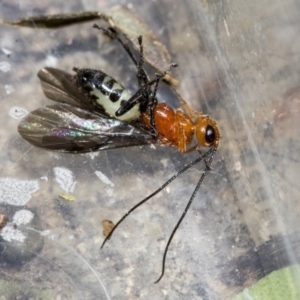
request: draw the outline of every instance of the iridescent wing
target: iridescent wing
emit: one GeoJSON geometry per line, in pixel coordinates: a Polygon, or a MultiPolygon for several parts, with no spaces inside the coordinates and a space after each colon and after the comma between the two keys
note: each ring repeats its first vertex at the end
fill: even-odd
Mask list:
{"type": "Polygon", "coordinates": [[[156,143],[148,130],[142,127],[141,123],[133,123],[123,122],[112,118],[105,114],[101,107],[96,107],[89,101],[88,97],[77,88],[72,75],[61,70],[53,68],[43,68],[38,74],[45,95],[50,99],[60,103],[53,105],[42,107],[30,113],[19,124],[18,129],[21,136],[35,146],[51,150],[55,150],[65,152],[82,152],[80,153],[123,147],[142,145],[152,143],[156,143]]]}
{"type": "Polygon", "coordinates": [[[51,150],[55,150],[65,152],[80,152],[80,153],[141,145],[156,143],[149,130],[145,129],[140,123],[131,123],[125,122],[111,118],[106,115],[96,111],[91,111],[67,104],[53,104],[55,105],[45,106],[31,112],[21,121],[18,127],[18,131],[22,137],[35,146],[51,150]]]}

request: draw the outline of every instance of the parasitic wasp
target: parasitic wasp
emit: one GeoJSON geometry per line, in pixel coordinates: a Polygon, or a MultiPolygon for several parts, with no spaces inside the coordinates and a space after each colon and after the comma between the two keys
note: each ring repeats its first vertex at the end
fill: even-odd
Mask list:
{"type": "Polygon", "coordinates": [[[134,93],[125,88],[114,79],[100,70],[72,68],[76,74],[72,75],[61,70],[53,68],[45,68],[39,71],[38,76],[40,78],[43,91],[48,98],[56,101],[59,103],[42,107],[31,112],[19,123],[18,130],[21,136],[35,146],[51,150],[75,153],[80,153],[151,144],[176,146],[181,153],[198,152],[199,157],[184,167],[154,192],[131,208],[116,224],[107,235],[102,244],[101,249],[118,227],[134,210],[160,192],[180,175],[202,160],[205,162],[205,169],[198,182],[182,214],[170,236],[164,250],[161,274],[155,283],[159,282],[164,275],[167,253],[173,237],[184,218],[208,172],[220,142],[220,131],[216,122],[208,116],[192,110],[182,98],[178,95],[182,108],[175,110],[164,102],[158,102],[156,97],[159,81],[177,64],[171,64],[165,72],[155,74],[155,78],[151,80],[144,68],[143,45],[142,35],[138,38],[139,50],[138,60],[128,45],[128,41],[122,39],[116,30],[111,28],[104,28],[94,25],[95,28],[99,29],[112,38],[118,40],[130,57],[137,69],[138,90],[134,93]],[[201,147],[209,148],[206,152],[202,154],[201,147]],[[196,142],[192,143],[195,137],[196,142]]]}

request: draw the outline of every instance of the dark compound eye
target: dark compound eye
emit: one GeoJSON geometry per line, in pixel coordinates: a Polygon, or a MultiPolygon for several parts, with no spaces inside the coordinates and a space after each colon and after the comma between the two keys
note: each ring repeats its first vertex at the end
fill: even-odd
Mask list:
{"type": "Polygon", "coordinates": [[[206,142],[211,143],[213,143],[215,140],[216,136],[214,128],[210,125],[209,124],[206,128],[205,137],[206,142]]]}

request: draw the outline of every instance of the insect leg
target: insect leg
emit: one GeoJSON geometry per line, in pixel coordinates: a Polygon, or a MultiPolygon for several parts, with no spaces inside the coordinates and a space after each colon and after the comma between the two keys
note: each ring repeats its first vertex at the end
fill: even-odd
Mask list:
{"type": "MultiPolygon", "coordinates": [[[[143,67],[144,61],[143,39],[142,36],[138,36],[138,41],[140,49],[139,50],[139,60],[136,64],[138,70],[136,75],[139,83],[141,96],[139,100],[140,106],[141,111],[145,111],[150,106],[150,121],[151,129],[153,136],[157,136],[154,114],[154,110],[157,103],[157,99],[155,97],[159,80],[158,75],[154,81],[153,79],[151,84],[149,84],[149,78],[146,72],[143,67]],[[150,86],[155,83],[154,91],[153,93],[150,86]]],[[[127,101],[116,113],[117,117],[119,114],[121,115],[126,112],[136,104],[137,100],[133,97],[127,101]]],[[[119,41],[123,44],[123,43],[119,38],[119,41]]]]}
{"type": "MultiPolygon", "coordinates": [[[[153,80],[147,83],[147,86],[141,88],[127,101],[115,112],[116,116],[120,116],[124,114],[129,111],[132,107],[139,103],[146,107],[146,108],[149,107],[150,111],[150,122],[151,128],[155,131],[155,135],[156,135],[154,113],[155,106],[157,103],[156,95],[159,82],[170,70],[178,66],[176,65],[178,64],[172,63],[168,68],[167,70],[160,74],[156,74],[156,78],[153,80]],[[154,85],[153,91],[152,92],[150,86],[154,85]]],[[[142,38],[141,41],[142,43],[142,38]]]]}
{"type": "Polygon", "coordinates": [[[152,93],[149,83],[149,79],[147,74],[143,67],[144,62],[143,51],[142,36],[138,36],[138,42],[140,47],[140,51],[139,60],[136,59],[128,45],[129,45],[128,40],[124,41],[120,38],[118,33],[115,29],[111,28],[107,28],[101,27],[94,23],[93,27],[99,30],[101,30],[110,37],[117,40],[123,47],[137,68],[137,78],[139,83],[140,89],[133,97],[124,103],[116,113],[116,116],[120,116],[124,114],[130,110],[134,106],[138,103],[142,104],[142,107],[146,109],[148,106],[149,98],[152,93]],[[142,96],[137,98],[137,94],[142,96]]]}
{"type": "Polygon", "coordinates": [[[139,50],[139,60],[137,61],[131,50],[128,45],[128,41],[124,41],[119,37],[118,33],[115,29],[111,28],[103,28],[94,23],[93,27],[97,29],[101,30],[113,39],[117,39],[121,44],[130,57],[137,68],[137,78],[139,83],[140,89],[137,93],[122,105],[115,114],[117,116],[121,116],[127,112],[133,107],[137,104],[140,103],[142,107],[142,111],[149,107],[150,113],[150,122],[151,130],[154,136],[158,135],[157,134],[155,123],[154,111],[157,103],[156,95],[159,82],[172,68],[177,67],[177,64],[171,64],[168,69],[164,72],[160,74],[156,74],[156,78],[150,82],[148,75],[143,67],[144,61],[143,40],[142,36],[138,36],[139,50]],[[153,91],[152,92],[151,87],[154,83],[153,91]]]}
{"type": "Polygon", "coordinates": [[[153,283],[158,283],[162,278],[164,274],[165,270],[166,258],[169,247],[174,236],[178,228],[182,222],[194,199],[196,194],[201,186],[202,183],[206,175],[210,170],[210,166],[212,162],[217,149],[218,148],[212,148],[200,158],[207,157],[208,152],[212,154],[211,155],[207,163],[208,164],[206,167],[204,172],[200,178],[189,200],[187,205],[184,210],[179,220],[173,230],[170,236],[164,251],[163,259],[162,264],[162,271],[160,277],[153,283]]]}
{"type": "Polygon", "coordinates": [[[157,134],[155,123],[154,111],[157,101],[156,95],[159,82],[171,69],[177,67],[177,64],[173,63],[164,72],[160,74],[156,74],[156,79],[150,81],[146,87],[142,87],[127,101],[116,111],[115,115],[119,117],[127,112],[133,107],[139,103],[145,108],[149,108],[150,116],[150,123],[151,129],[153,136],[156,136],[157,134]],[[149,88],[154,85],[153,91],[149,88]]]}
{"type": "MultiPolygon", "coordinates": [[[[149,82],[148,85],[150,86],[154,84],[158,81],[159,81],[169,72],[174,68],[175,68],[179,65],[176,63],[171,63],[169,67],[162,73],[161,74],[157,73],[156,74],[156,78],[149,82]]],[[[156,90],[155,93],[156,95],[156,90]]]]}
{"type": "Polygon", "coordinates": [[[93,24],[93,28],[95,28],[99,30],[101,30],[106,34],[112,39],[116,39],[123,47],[133,62],[136,67],[138,68],[139,64],[136,58],[133,54],[131,50],[128,45],[130,45],[129,44],[128,40],[124,41],[120,38],[118,33],[117,30],[111,27],[108,28],[102,27],[96,24],[93,24]]]}
{"type": "Polygon", "coordinates": [[[139,84],[141,87],[145,86],[149,87],[149,78],[146,72],[143,67],[144,61],[143,41],[143,40],[142,36],[139,36],[138,38],[139,48],[140,46],[139,53],[139,61],[137,66],[138,70],[137,73],[137,77],[139,84]]]}
{"type": "Polygon", "coordinates": [[[128,101],[124,102],[124,104],[120,106],[120,107],[115,113],[115,114],[117,117],[121,116],[127,112],[133,107],[138,104],[145,101],[144,97],[143,96],[143,89],[139,89],[128,101]]]}
{"type": "Polygon", "coordinates": [[[139,36],[138,39],[140,50],[139,61],[136,59],[128,45],[130,45],[129,44],[128,40],[124,41],[120,38],[118,32],[114,29],[110,27],[111,28],[106,28],[98,26],[97,24],[93,24],[93,27],[97,29],[101,30],[110,37],[110,38],[115,39],[121,44],[137,68],[138,69],[137,76],[140,87],[144,86],[148,86],[149,80],[148,76],[146,72],[143,67],[144,61],[143,53],[142,36],[139,36]]]}
{"type": "Polygon", "coordinates": [[[149,87],[150,86],[153,84],[154,84],[154,88],[152,93],[151,94],[148,105],[149,106],[150,114],[150,124],[152,131],[155,136],[157,135],[155,121],[154,112],[157,101],[156,95],[158,87],[159,81],[172,69],[178,66],[177,65],[176,63],[172,63],[168,68],[167,70],[160,74],[156,73],[156,79],[153,80],[148,83],[149,87]]]}

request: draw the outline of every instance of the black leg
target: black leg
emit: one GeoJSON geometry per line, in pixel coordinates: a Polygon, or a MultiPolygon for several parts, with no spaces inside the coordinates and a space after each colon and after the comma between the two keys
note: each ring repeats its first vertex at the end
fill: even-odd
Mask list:
{"type": "Polygon", "coordinates": [[[160,74],[156,74],[156,78],[150,81],[148,76],[144,68],[143,69],[144,61],[143,41],[142,36],[138,36],[139,50],[139,60],[136,59],[128,45],[129,45],[128,40],[124,41],[119,37],[118,33],[115,29],[111,28],[103,28],[94,23],[93,27],[97,29],[101,30],[110,37],[117,40],[123,47],[137,68],[137,73],[136,75],[139,83],[140,89],[127,101],[116,111],[116,116],[121,116],[130,110],[131,108],[140,103],[141,107],[145,110],[149,107],[151,132],[152,132],[153,136],[157,136],[155,121],[154,112],[157,102],[156,95],[159,83],[162,78],[173,68],[177,67],[177,64],[171,64],[167,70],[160,74]],[[153,89],[151,87],[154,85],[153,89]]]}
{"type": "Polygon", "coordinates": [[[119,38],[118,32],[114,29],[110,27],[111,28],[106,28],[98,26],[97,24],[93,24],[93,27],[97,29],[101,30],[110,37],[110,38],[115,39],[119,42],[120,42],[123,47],[128,54],[131,59],[135,65],[137,67],[138,67],[138,63],[136,59],[128,45],[128,41],[124,42],[123,40],[119,38]]]}
{"type": "Polygon", "coordinates": [[[139,57],[139,61],[137,65],[138,70],[137,74],[137,78],[139,82],[140,87],[149,85],[149,78],[146,72],[143,67],[144,62],[143,49],[143,43],[142,36],[138,36],[138,41],[140,49],[139,53],[140,53],[139,57]]]}
{"type": "Polygon", "coordinates": [[[93,27],[99,30],[101,30],[111,38],[117,40],[123,47],[137,68],[137,74],[136,74],[138,81],[140,89],[135,94],[132,98],[125,102],[116,113],[116,116],[120,116],[124,114],[130,110],[134,106],[139,103],[140,103],[145,110],[148,106],[149,100],[152,94],[151,88],[150,86],[155,83],[155,80],[152,81],[151,85],[149,85],[149,78],[146,72],[143,67],[144,62],[142,36],[138,36],[138,41],[140,49],[139,50],[139,60],[136,59],[128,45],[129,45],[128,40],[123,41],[119,36],[118,32],[112,28],[107,28],[101,27],[94,23],[93,27]]]}
{"type": "Polygon", "coordinates": [[[156,79],[148,83],[150,87],[153,83],[154,84],[154,88],[150,98],[149,100],[149,104],[148,104],[150,111],[150,123],[152,134],[155,136],[157,136],[156,126],[155,122],[154,111],[157,104],[157,100],[156,95],[158,87],[158,85],[161,79],[173,68],[177,67],[177,64],[173,63],[172,63],[167,70],[166,70],[161,74],[157,74],[156,72],[156,79]]]}

